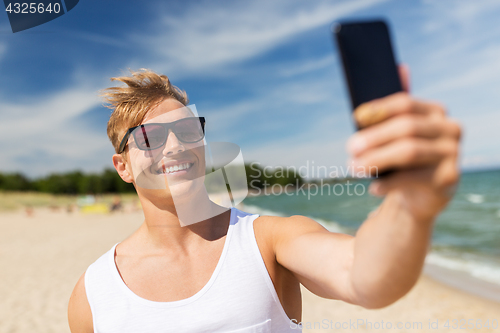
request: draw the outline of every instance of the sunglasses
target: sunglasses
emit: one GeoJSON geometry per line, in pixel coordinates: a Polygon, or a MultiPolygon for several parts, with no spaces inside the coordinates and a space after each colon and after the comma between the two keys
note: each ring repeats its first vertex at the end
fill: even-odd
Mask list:
{"type": "Polygon", "coordinates": [[[141,150],[153,150],[161,147],[165,145],[169,134],[169,128],[174,133],[178,140],[184,143],[195,143],[201,141],[204,137],[205,117],[188,117],[169,123],[148,123],[133,127],[128,129],[120,144],[118,154],[121,154],[124,150],[130,136],[131,134],[135,141],[137,147],[141,150]]]}

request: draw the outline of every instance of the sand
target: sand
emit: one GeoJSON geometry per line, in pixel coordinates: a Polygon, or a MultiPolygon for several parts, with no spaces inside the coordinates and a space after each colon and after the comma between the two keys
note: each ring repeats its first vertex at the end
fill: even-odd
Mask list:
{"type": "Polygon", "coordinates": [[[468,294],[435,281],[424,275],[419,280],[416,286],[405,296],[395,303],[383,309],[369,310],[343,302],[321,299],[303,288],[303,332],[418,332],[500,332],[500,304],[468,294]],[[497,329],[491,329],[492,320],[496,319],[497,329]],[[490,329],[483,327],[489,319],[490,329]],[[314,329],[306,329],[310,326],[314,329]],[[471,329],[467,328],[470,323],[471,329]]]}
{"type": "MultiPolygon", "coordinates": [[[[142,211],[104,215],[58,212],[36,209],[33,216],[28,217],[25,212],[0,213],[0,333],[49,333],[69,332],[67,321],[67,306],[69,297],[76,282],[88,266],[115,244],[129,236],[143,221],[142,211]]],[[[385,332],[440,332],[463,331],[460,327],[477,327],[467,332],[500,332],[500,327],[493,329],[477,328],[481,319],[483,327],[487,319],[491,326],[493,318],[500,322],[500,304],[464,293],[423,276],[411,292],[395,304],[381,310],[370,310],[336,301],[320,298],[303,289],[303,314],[304,332],[366,332],[370,331],[385,332]],[[414,328],[397,329],[397,324],[405,326],[414,328]],[[429,328],[430,323],[438,328],[429,328]],[[389,321],[393,328],[387,328],[389,321]],[[449,328],[445,327],[447,319],[449,328]]]]}

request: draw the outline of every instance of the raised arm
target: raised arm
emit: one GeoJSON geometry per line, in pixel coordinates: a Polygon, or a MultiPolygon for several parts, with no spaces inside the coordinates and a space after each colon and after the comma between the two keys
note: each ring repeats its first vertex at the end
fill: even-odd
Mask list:
{"type": "Polygon", "coordinates": [[[389,305],[407,293],[416,282],[421,271],[432,233],[434,219],[450,200],[459,179],[459,172],[457,164],[458,149],[461,130],[458,124],[448,119],[443,108],[438,104],[417,101],[405,93],[399,93],[361,106],[356,112],[358,118],[369,119],[372,114],[377,121],[385,120],[357,132],[349,142],[348,149],[354,158],[353,163],[361,172],[375,166],[379,172],[396,168],[396,172],[371,183],[370,190],[372,194],[385,197],[383,203],[362,225],[354,237],[329,232],[313,221],[305,217],[277,218],[273,220],[274,248],[277,261],[295,274],[301,283],[313,292],[323,297],[339,299],[369,308],[379,308],[389,305]]]}

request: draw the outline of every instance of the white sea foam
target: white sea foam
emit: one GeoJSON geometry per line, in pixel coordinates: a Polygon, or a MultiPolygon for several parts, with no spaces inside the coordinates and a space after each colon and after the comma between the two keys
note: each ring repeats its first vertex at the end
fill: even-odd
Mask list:
{"type": "Polygon", "coordinates": [[[284,214],[274,211],[262,208],[257,206],[244,204],[244,208],[243,209],[245,212],[262,215],[279,216],[285,216],[284,214]]]}
{"type": "Polygon", "coordinates": [[[479,204],[484,202],[484,195],[470,193],[466,195],[466,199],[470,202],[475,204],[479,204]]]}
{"type": "MultiPolygon", "coordinates": [[[[282,213],[262,208],[257,206],[244,204],[244,210],[247,212],[261,215],[278,216],[287,216],[282,213]]],[[[332,232],[343,233],[347,233],[347,229],[344,228],[336,222],[312,217],[309,217],[316,221],[322,225],[328,230],[332,232]]]]}
{"type": "Polygon", "coordinates": [[[465,255],[453,257],[445,255],[433,251],[427,255],[426,263],[432,264],[446,268],[467,273],[472,276],[479,279],[500,285],[500,266],[496,263],[490,261],[486,259],[482,259],[477,256],[469,256],[465,255]]]}

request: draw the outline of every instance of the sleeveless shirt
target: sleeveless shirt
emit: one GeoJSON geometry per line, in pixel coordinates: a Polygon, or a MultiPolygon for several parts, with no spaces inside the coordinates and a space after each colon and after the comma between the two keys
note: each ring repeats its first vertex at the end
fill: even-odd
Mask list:
{"type": "Polygon", "coordinates": [[[211,277],[205,286],[192,296],[178,301],[164,302],[152,301],[141,297],[132,292],[124,282],[117,269],[114,258],[116,244],[107,252],[89,266],[85,274],[85,286],[87,298],[91,309],[95,333],[140,333],[187,332],[192,333],[215,332],[261,333],[268,332],[279,333],[302,332],[293,325],[282,307],[256,242],[253,226],[253,221],[258,217],[232,207],[230,223],[221,256],[211,277]]]}

